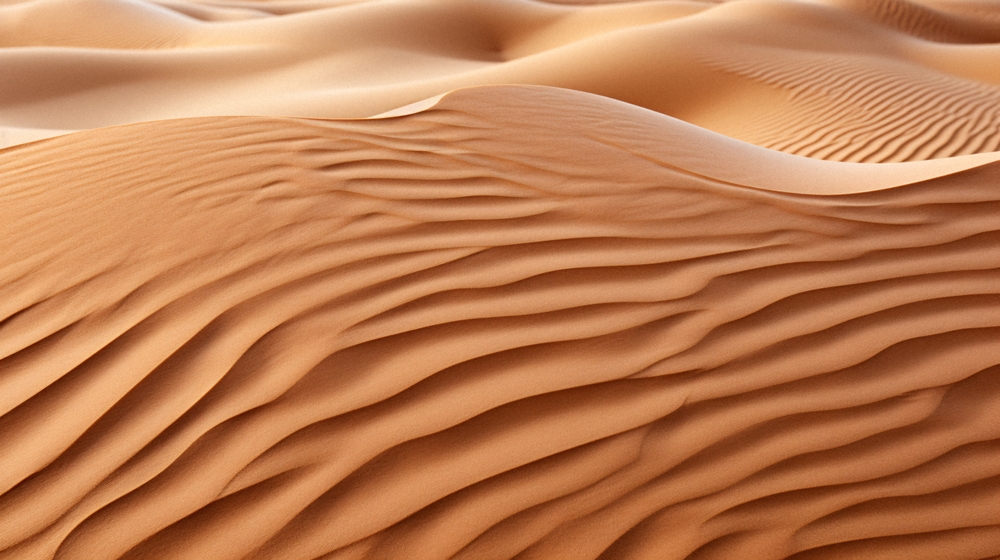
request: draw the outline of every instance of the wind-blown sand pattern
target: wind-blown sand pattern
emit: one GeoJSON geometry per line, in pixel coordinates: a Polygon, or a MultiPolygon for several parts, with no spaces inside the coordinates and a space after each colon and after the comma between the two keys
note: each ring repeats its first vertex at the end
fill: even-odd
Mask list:
{"type": "Polygon", "coordinates": [[[743,0],[727,3],[669,0],[585,6],[522,0],[286,0],[265,2],[165,0],[37,0],[0,6],[0,48],[0,64],[6,79],[0,90],[0,147],[73,130],[180,117],[224,115],[275,115],[332,118],[367,117],[463,87],[510,83],[548,85],[596,93],[652,109],[742,140],[798,155],[843,161],[908,161],[1000,150],[1000,11],[992,0],[940,0],[923,5],[909,0],[743,0]]]}
{"type": "Polygon", "coordinates": [[[1000,556],[1000,154],[997,56],[1000,9],[987,2],[640,2],[589,6],[521,1],[162,2],[44,0],[0,6],[0,118],[10,145],[0,159],[0,559],[636,559],[986,558],[1000,556]]]}

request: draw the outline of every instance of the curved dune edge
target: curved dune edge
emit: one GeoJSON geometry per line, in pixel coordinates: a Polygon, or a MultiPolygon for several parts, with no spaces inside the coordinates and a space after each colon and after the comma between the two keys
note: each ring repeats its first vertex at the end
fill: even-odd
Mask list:
{"type": "MultiPolygon", "coordinates": [[[[447,558],[979,558],[1000,555],[1000,293],[999,166],[988,164],[892,189],[821,196],[745,188],[686,170],[694,156],[664,149],[644,131],[689,136],[690,147],[720,139],[604,99],[550,89],[510,89],[465,90],[421,112],[395,118],[330,122],[258,118],[176,120],[88,131],[0,152],[0,238],[7,243],[0,260],[0,558],[426,559],[447,558]]],[[[793,164],[743,173],[758,179],[799,169],[793,164]]]]}
{"type": "Polygon", "coordinates": [[[78,130],[41,129],[4,126],[0,126],[0,150],[37,141],[78,132],[78,130]]]}
{"type": "Polygon", "coordinates": [[[641,152],[641,157],[719,181],[768,190],[804,194],[843,194],[884,189],[927,180],[967,170],[1000,160],[1000,151],[913,162],[871,164],[824,161],[779,152],[728,137],[659,113],[612,99],[576,91],[540,86],[480,86],[456,90],[385,113],[372,118],[400,116],[431,110],[456,111],[488,116],[490,120],[511,127],[543,128],[548,122],[557,121],[563,134],[601,135],[603,141],[616,143],[626,151],[641,152]]]}
{"type": "Polygon", "coordinates": [[[453,95],[455,91],[452,91],[402,106],[398,108],[366,118],[373,119],[390,118],[410,115],[431,109],[438,105],[444,97],[453,95]]]}
{"type": "Polygon", "coordinates": [[[917,161],[1000,151],[1000,19],[989,0],[743,0],[724,2],[665,0],[578,5],[522,0],[306,0],[271,2],[206,0],[37,0],[0,3],[0,63],[5,79],[0,95],[0,143],[31,130],[81,130],[171,118],[234,115],[358,118],[371,116],[464,87],[505,84],[533,84],[586,91],[638,105],[744,141],[783,152],[832,161],[871,162],[917,161]]]}
{"type": "MultiPolygon", "coordinates": [[[[842,194],[879,190],[932,179],[978,167],[1000,160],[1000,151],[913,162],[871,164],[824,161],[779,152],[728,137],[662,114],[610,98],[567,89],[525,85],[471,86],[426,99],[365,119],[388,119],[432,111],[470,113],[500,126],[521,128],[524,135],[530,130],[539,137],[553,134],[545,129],[553,122],[558,129],[554,136],[601,135],[601,140],[627,152],[640,152],[641,156],[654,162],[718,181],[766,190],[805,194],[842,194]]],[[[335,124],[339,120],[316,120],[335,124]]],[[[357,119],[340,119],[346,124],[357,119]]]]}

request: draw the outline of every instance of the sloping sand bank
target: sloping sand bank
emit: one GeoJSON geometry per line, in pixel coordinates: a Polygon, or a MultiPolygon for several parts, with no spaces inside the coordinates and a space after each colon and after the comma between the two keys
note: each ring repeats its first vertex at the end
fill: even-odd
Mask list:
{"type": "Polygon", "coordinates": [[[726,3],[668,0],[587,6],[520,0],[282,0],[274,1],[106,0],[0,1],[0,146],[76,130],[179,117],[243,115],[349,118],[367,117],[463,87],[498,84],[539,84],[596,93],[664,113],[729,136],[777,150],[822,159],[865,162],[910,161],[1000,150],[1000,12],[991,0],[744,0],[726,3]]]}
{"type": "Polygon", "coordinates": [[[0,559],[450,558],[978,558],[1000,554],[1000,189],[1000,166],[985,156],[892,166],[850,165],[794,158],[723,138],[641,109],[582,93],[530,87],[461,90],[414,114],[378,120],[330,121],[246,117],[164,121],[83,132],[0,152],[0,390],[0,559]]]}

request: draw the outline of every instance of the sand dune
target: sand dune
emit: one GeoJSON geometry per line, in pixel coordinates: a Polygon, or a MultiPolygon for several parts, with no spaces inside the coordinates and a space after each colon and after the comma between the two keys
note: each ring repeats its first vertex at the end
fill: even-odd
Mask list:
{"type": "Polygon", "coordinates": [[[225,559],[965,559],[1000,558],[1000,7],[991,0],[0,0],[0,560],[225,559]]]}
{"type": "Polygon", "coordinates": [[[805,159],[742,143],[637,107],[584,93],[533,86],[460,89],[406,116],[336,121],[266,117],[218,117],[161,121],[83,132],[0,151],[0,240],[0,511],[0,558],[304,558],[981,558],[1000,554],[1000,246],[997,154],[898,164],[847,164],[805,159]]]}
{"type": "Polygon", "coordinates": [[[236,115],[273,115],[324,118],[367,117],[463,87],[496,84],[540,84],[591,92],[645,107],[727,135],[776,150],[822,159],[865,162],[908,161],[1000,150],[1000,19],[994,3],[986,1],[842,0],[745,0],[723,3],[677,0],[580,5],[520,0],[284,0],[276,2],[167,0],[157,3],[128,0],[35,0],[0,5],[0,65],[6,80],[0,91],[0,139],[7,145],[61,132],[177,117],[236,115]]]}

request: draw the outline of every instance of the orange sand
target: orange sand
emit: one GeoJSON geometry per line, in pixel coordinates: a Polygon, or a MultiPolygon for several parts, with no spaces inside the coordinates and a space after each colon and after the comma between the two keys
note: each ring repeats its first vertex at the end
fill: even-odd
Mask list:
{"type": "Polygon", "coordinates": [[[27,559],[757,559],[969,559],[1000,556],[1000,134],[1000,20],[1000,5],[984,0],[776,0],[615,2],[593,6],[518,0],[284,0],[256,1],[10,0],[0,4],[0,143],[0,256],[0,560],[27,559]]]}
{"type": "Polygon", "coordinates": [[[873,162],[917,160],[1000,150],[1000,42],[1000,12],[995,0],[928,0],[923,5],[904,0],[742,0],[720,4],[690,0],[660,0],[590,6],[571,6],[528,0],[173,0],[38,0],[8,4],[0,0],[0,65],[5,83],[0,90],[0,147],[73,130],[169,118],[224,115],[276,115],[325,118],[366,117],[462,87],[510,83],[550,85],[604,95],[661,112],[732,137],[782,151],[824,159],[873,162]]]}

